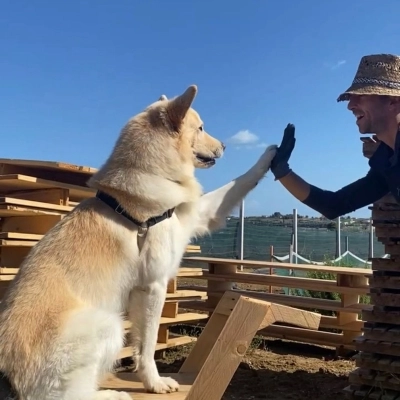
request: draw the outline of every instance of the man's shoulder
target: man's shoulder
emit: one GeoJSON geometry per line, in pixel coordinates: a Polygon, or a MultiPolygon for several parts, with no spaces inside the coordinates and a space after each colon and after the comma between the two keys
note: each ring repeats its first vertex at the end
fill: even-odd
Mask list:
{"type": "Polygon", "coordinates": [[[390,163],[390,159],[393,153],[392,149],[387,145],[383,142],[381,142],[374,153],[369,160],[369,166],[373,169],[383,169],[387,168],[390,163]]]}

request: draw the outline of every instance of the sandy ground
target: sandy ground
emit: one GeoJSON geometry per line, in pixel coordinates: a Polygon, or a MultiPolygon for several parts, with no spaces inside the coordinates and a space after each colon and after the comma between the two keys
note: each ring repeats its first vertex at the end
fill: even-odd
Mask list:
{"type": "MultiPolygon", "coordinates": [[[[223,400],[251,400],[259,399],[282,400],[315,400],[320,399],[329,400],[344,399],[345,397],[342,391],[348,384],[348,375],[355,367],[354,361],[335,358],[334,351],[316,346],[311,346],[290,342],[284,342],[280,340],[259,340],[260,348],[251,347],[240,365],[224,395],[223,400]]],[[[161,372],[177,372],[179,367],[190,350],[190,345],[184,348],[168,352],[166,359],[158,363],[161,372]]]]}

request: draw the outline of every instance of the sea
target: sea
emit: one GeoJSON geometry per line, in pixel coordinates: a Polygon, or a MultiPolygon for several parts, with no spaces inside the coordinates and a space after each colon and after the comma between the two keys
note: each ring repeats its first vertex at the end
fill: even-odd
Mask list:
{"type": "MultiPolygon", "coordinates": [[[[280,226],[264,224],[255,224],[251,222],[245,222],[244,229],[244,259],[253,260],[264,260],[269,261],[271,257],[271,248],[276,257],[283,257],[290,254],[290,248],[293,238],[293,230],[291,226],[280,226]]],[[[337,237],[336,230],[332,230],[322,227],[318,228],[298,227],[297,242],[297,253],[311,262],[325,262],[335,259],[337,251],[337,237]]],[[[240,258],[240,222],[236,219],[227,223],[226,227],[207,236],[192,241],[193,244],[201,245],[201,256],[229,258],[240,258]]],[[[342,254],[347,250],[361,259],[367,261],[369,256],[370,246],[370,235],[368,227],[363,228],[359,227],[355,229],[342,229],[340,233],[340,253],[342,254]]],[[[372,256],[377,257],[385,256],[384,247],[374,236],[373,241],[372,256]]]]}

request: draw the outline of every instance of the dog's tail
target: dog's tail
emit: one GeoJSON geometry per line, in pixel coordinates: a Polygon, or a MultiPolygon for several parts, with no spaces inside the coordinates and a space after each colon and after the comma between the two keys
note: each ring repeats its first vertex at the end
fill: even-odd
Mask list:
{"type": "Polygon", "coordinates": [[[0,400],[18,400],[18,397],[8,377],[2,373],[0,371],[0,400]]]}

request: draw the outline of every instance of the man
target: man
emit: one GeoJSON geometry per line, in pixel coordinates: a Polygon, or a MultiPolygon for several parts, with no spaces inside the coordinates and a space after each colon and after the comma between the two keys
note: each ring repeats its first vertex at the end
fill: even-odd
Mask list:
{"type": "Polygon", "coordinates": [[[290,124],[286,127],[282,142],[272,163],[271,170],[275,177],[292,195],[305,204],[330,219],[349,213],[368,205],[378,200],[390,191],[400,204],[400,140],[398,115],[400,117],[400,56],[385,54],[363,56],[352,84],[352,86],[338,97],[337,101],[348,101],[348,108],[356,116],[356,123],[361,134],[371,133],[376,135],[381,142],[373,156],[369,160],[370,169],[367,175],[335,192],[321,189],[308,183],[292,171],[289,166],[288,161],[295,145],[294,126],[290,124]]]}

